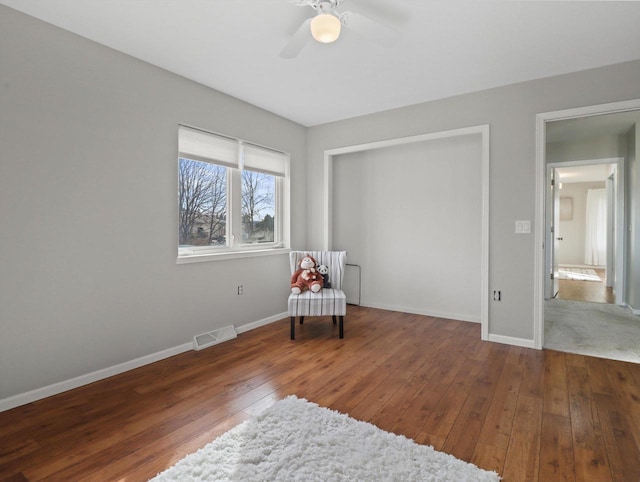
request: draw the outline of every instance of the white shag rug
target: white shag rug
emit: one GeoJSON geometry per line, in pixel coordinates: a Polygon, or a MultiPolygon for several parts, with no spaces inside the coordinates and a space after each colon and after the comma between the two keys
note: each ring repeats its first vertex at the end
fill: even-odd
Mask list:
{"type": "Polygon", "coordinates": [[[420,445],[405,437],[386,432],[369,423],[362,422],[294,396],[289,396],[273,405],[257,416],[237,426],[196,452],[189,455],[151,480],[156,481],[290,481],[294,480],[315,481],[499,481],[500,477],[494,472],[489,472],[425,445],[420,445]]]}

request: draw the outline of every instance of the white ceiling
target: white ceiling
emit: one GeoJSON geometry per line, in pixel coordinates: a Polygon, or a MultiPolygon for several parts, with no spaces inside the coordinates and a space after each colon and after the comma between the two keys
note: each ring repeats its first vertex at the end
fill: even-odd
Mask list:
{"type": "Polygon", "coordinates": [[[0,0],[3,4],[246,101],[304,125],[309,126],[492,87],[627,61],[640,58],[640,2],[560,2],[514,1],[344,0],[340,10],[362,11],[401,32],[400,40],[392,47],[382,47],[346,29],[335,44],[309,43],[296,59],[286,60],[279,57],[280,51],[305,18],[313,15],[311,8],[298,6],[291,0],[0,0]]]}

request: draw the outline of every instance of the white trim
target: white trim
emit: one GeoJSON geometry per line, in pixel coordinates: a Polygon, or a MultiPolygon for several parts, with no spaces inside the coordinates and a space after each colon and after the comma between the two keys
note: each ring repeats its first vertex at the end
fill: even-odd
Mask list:
{"type": "Polygon", "coordinates": [[[534,340],[514,337],[500,335],[490,334],[488,340],[488,341],[498,343],[523,347],[528,348],[535,348],[534,340]]]}
{"type": "Polygon", "coordinates": [[[480,126],[482,139],[482,161],[481,187],[482,191],[481,206],[481,303],[481,340],[489,340],[489,224],[490,210],[489,206],[490,174],[490,129],[489,125],[480,126]]]}
{"type": "Polygon", "coordinates": [[[616,113],[640,109],[640,98],[626,101],[575,108],[538,114],[536,115],[535,174],[535,213],[534,266],[534,317],[533,321],[534,341],[534,348],[542,349],[544,341],[544,279],[545,257],[544,247],[545,231],[544,201],[545,191],[544,181],[546,168],[545,161],[546,130],[545,126],[548,121],[592,116],[601,114],[616,113]]]}
{"type": "Polygon", "coordinates": [[[456,313],[438,312],[439,311],[426,310],[412,307],[392,305],[377,303],[362,302],[360,306],[365,307],[400,312],[404,313],[415,314],[434,317],[459,321],[477,323],[481,323],[481,320],[477,317],[464,315],[456,313]]]}
{"type": "Polygon", "coordinates": [[[333,157],[338,155],[371,150],[412,143],[469,135],[481,135],[482,150],[481,161],[481,192],[481,280],[481,306],[480,310],[481,334],[481,340],[487,340],[489,336],[489,212],[490,170],[490,128],[488,124],[480,125],[412,136],[379,141],[324,150],[324,234],[323,245],[325,250],[331,250],[332,241],[331,220],[331,189],[333,157]]]}
{"type": "MultiPolygon", "coordinates": [[[[614,268],[615,276],[615,285],[613,288],[615,295],[615,303],[620,306],[624,306],[624,296],[626,288],[626,267],[624,262],[626,257],[626,238],[625,234],[626,230],[625,209],[626,185],[624,157],[617,157],[613,158],[592,159],[562,162],[546,163],[546,169],[547,179],[549,178],[551,169],[555,169],[565,167],[574,167],[603,164],[610,164],[615,165],[616,171],[615,183],[616,197],[615,201],[616,211],[616,244],[615,248],[616,256],[616,260],[614,268]]],[[[545,217],[545,233],[549,233],[550,225],[551,220],[545,217]]],[[[545,272],[548,272],[547,260],[545,256],[545,272]]],[[[549,200],[548,191],[545,199],[549,200]]],[[[545,181],[544,185],[546,192],[547,184],[545,181]]],[[[545,286],[545,295],[548,295],[547,290],[545,286]]],[[[585,266],[588,268],[594,268],[594,266],[585,266]]],[[[545,284],[547,280],[545,276],[545,284]]]]}
{"type": "Polygon", "coordinates": [[[640,309],[636,309],[630,305],[625,303],[625,305],[624,306],[628,308],[632,313],[632,314],[636,315],[640,315],[640,309]]]}
{"type": "Polygon", "coordinates": [[[324,150],[324,211],[323,222],[324,230],[323,245],[325,251],[331,251],[332,239],[331,215],[332,211],[332,190],[331,188],[332,178],[333,156],[338,154],[332,154],[330,150],[324,150]]]}
{"type": "Polygon", "coordinates": [[[198,253],[190,255],[186,255],[176,258],[176,264],[185,264],[203,262],[225,260],[243,258],[276,255],[287,255],[291,250],[288,248],[273,248],[269,249],[247,249],[240,251],[229,251],[214,253],[198,253]]]}
{"type": "Polygon", "coordinates": [[[238,334],[244,333],[254,329],[283,319],[288,317],[288,312],[284,312],[260,320],[242,325],[235,328],[238,334]]]}
{"type": "MultiPolygon", "coordinates": [[[[64,392],[76,388],[131,370],[189,351],[193,349],[193,342],[189,342],[116,365],[99,370],[67,380],[6,398],[0,400],[0,412],[4,411],[64,392]]],[[[236,333],[241,334],[262,326],[275,322],[287,317],[287,311],[272,316],[236,327],[236,333]]]]}
{"type": "MultiPolygon", "coordinates": [[[[569,167],[583,166],[590,165],[609,164],[613,164],[621,161],[625,161],[623,157],[615,157],[611,158],[600,158],[558,162],[548,163],[546,165],[554,168],[569,167]]],[[[602,181],[595,181],[598,182],[604,182],[604,178],[602,181]]],[[[567,183],[565,184],[569,185],[572,183],[567,183]]]]}
{"type": "Polygon", "coordinates": [[[99,370],[67,380],[53,384],[0,400],[0,412],[4,411],[51,396],[76,388],[155,362],[193,349],[193,344],[190,342],[147,355],[116,365],[99,370]]]}
{"type": "Polygon", "coordinates": [[[325,156],[332,156],[371,150],[419,142],[476,134],[480,134],[489,129],[489,124],[475,126],[423,134],[399,138],[390,139],[355,145],[347,146],[325,150],[325,156]]]}
{"type": "Polygon", "coordinates": [[[535,187],[534,200],[535,204],[534,225],[534,283],[533,290],[534,306],[533,317],[534,321],[533,334],[534,348],[541,349],[543,344],[544,316],[545,270],[546,262],[544,246],[546,233],[545,226],[545,197],[546,191],[544,181],[546,172],[545,159],[546,135],[545,118],[539,113],[536,117],[535,150],[535,187]]]}

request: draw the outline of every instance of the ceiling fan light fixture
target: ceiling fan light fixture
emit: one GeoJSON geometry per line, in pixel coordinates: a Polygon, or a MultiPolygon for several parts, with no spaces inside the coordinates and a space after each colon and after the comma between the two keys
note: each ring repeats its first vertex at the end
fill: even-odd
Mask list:
{"type": "Polygon", "coordinates": [[[314,39],[322,43],[331,43],[338,39],[341,29],[341,22],[337,17],[331,14],[324,13],[320,13],[311,20],[310,27],[311,33],[314,39]]]}

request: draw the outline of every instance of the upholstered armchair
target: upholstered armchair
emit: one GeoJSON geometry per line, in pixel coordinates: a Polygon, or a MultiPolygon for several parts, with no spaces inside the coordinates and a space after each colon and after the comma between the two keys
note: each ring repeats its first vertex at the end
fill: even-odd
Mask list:
{"type": "Polygon", "coordinates": [[[316,293],[308,290],[298,294],[290,294],[288,300],[288,311],[291,321],[291,339],[295,340],[295,319],[299,316],[299,323],[303,324],[305,316],[331,316],[334,326],[339,318],[339,338],[344,338],[344,317],[346,313],[346,295],[342,290],[342,286],[346,262],[346,251],[291,251],[290,256],[290,265],[292,274],[297,270],[299,263],[306,255],[310,255],[317,261],[318,265],[324,265],[328,267],[328,277],[331,287],[322,289],[316,293]]]}

